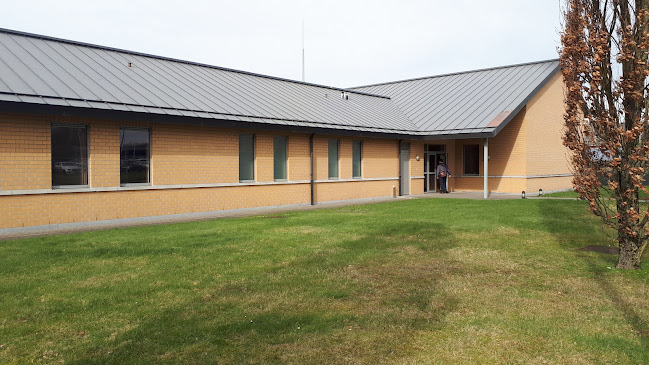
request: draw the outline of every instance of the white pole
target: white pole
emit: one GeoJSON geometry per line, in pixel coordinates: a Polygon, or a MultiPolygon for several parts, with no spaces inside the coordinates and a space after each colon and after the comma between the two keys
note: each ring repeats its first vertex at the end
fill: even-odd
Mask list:
{"type": "Polygon", "coordinates": [[[305,59],[304,40],[304,21],[303,19],[302,26],[302,81],[305,82],[305,59]]]}
{"type": "Polygon", "coordinates": [[[484,153],[483,151],[484,156],[483,157],[484,161],[483,166],[484,164],[484,199],[487,199],[489,195],[488,186],[488,164],[489,160],[488,143],[488,138],[485,138],[484,143],[484,153]]]}

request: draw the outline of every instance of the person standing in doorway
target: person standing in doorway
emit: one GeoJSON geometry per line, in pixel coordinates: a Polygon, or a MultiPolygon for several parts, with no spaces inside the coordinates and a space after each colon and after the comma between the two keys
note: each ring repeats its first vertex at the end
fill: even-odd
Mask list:
{"type": "Polygon", "coordinates": [[[447,178],[451,175],[450,172],[443,159],[440,159],[437,166],[436,171],[437,178],[439,179],[440,183],[440,193],[448,193],[447,184],[447,178]]]}

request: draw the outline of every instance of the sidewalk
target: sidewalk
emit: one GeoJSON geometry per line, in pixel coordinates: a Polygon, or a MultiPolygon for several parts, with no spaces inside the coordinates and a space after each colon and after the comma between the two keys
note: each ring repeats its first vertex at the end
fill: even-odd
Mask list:
{"type": "MultiPolygon", "coordinates": [[[[334,208],[355,205],[374,204],[383,202],[413,199],[462,199],[483,200],[483,192],[454,192],[449,194],[429,193],[417,195],[401,196],[395,198],[391,197],[351,200],[319,203],[313,206],[308,204],[250,208],[207,212],[180,214],[161,216],[120,219],[47,225],[43,226],[0,229],[0,241],[4,240],[51,235],[55,235],[116,228],[197,221],[225,218],[231,218],[264,215],[275,215],[287,212],[334,208]]],[[[520,194],[512,194],[492,193],[487,200],[520,199],[520,194]]]]}

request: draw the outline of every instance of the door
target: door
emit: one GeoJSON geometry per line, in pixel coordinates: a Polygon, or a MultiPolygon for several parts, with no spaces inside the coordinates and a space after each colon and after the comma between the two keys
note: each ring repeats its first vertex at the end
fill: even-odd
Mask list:
{"type": "Polygon", "coordinates": [[[438,163],[438,155],[435,153],[425,152],[425,160],[424,169],[425,185],[424,192],[433,192],[437,191],[436,167],[438,163]]]}
{"type": "Polygon", "coordinates": [[[436,172],[437,166],[440,160],[444,160],[448,167],[448,162],[446,157],[446,153],[442,152],[425,152],[425,163],[424,167],[425,187],[424,192],[434,192],[438,191],[439,181],[436,176],[436,172]]]}
{"type": "Polygon", "coordinates": [[[401,142],[400,147],[400,154],[399,152],[400,160],[399,164],[400,176],[399,175],[400,182],[400,195],[409,195],[409,184],[410,178],[409,171],[410,149],[410,143],[401,142]]]}

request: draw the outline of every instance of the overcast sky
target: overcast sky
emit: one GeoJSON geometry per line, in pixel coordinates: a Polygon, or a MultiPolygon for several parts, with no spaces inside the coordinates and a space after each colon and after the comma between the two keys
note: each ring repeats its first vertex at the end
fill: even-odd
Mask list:
{"type": "Polygon", "coordinates": [[[348,87],[504,65],[557,58],[561,15],[560,0],[407,0],[283,1],[261,0],[216,1],[116,0],[58,0],[1,0],[0,27],[193,61],[296,80],[302,79],[302,21],[305,29],[306,81],[331,86],[348,87]]]}

